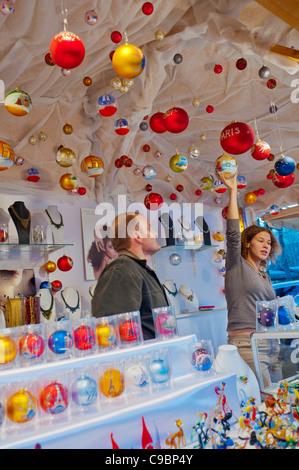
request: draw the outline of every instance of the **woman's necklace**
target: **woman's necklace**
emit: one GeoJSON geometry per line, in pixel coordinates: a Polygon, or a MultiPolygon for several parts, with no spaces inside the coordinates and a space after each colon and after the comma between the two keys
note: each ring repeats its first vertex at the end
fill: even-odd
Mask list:
{"type": "Polygon", "coordinates": [[[251,263],[247,258],[246,260],[254,269],[258,274],[260,276],[264,279],[266,278],[266,273],[255,265],[256,264],[251,263]]]}
{"type": "Polygon", "coordinates": [[[50,223],[56,227],[58,229],[62,227],[63,226],[64,226],[62,215],[61,213],[60,216],[60,223],[58,224],[55,223],[47,210],[47,208],[45,211],[47,215],[50,220],[50,223]]]}
{"type": "Polygon", "coordinates": [[[76,306],[74,307],[72,307],[68,304],[67,303],[63,295],[63,291],[61,291],[61,296],[64,303],[67,309],[68,309],[73,313],[79,308],[80,302],[80,297],[78,291],[77,293],[78,297],[78,301],[76,306]]]}
{"type": "Polygon", "coordinates": [[[53,307],[54,299],[53,295],[51,293],[51,304],[49,308],[50,309],[46,309],[42,308],[41,303],[40,305],[40,309],[42,312],[42,313],[47,320],[49,320],[51,316],[53,307]]]}
{"type": "Polygon", "coordinates": [[[13,206],[12,204],[10,207],[9,207],[15,216],[19,221],[25,230],[27,230],[29,228],[31,217],[31,215],[29,211],[28,210],[29,214],[27,218],[28,219],[21,218],[13,206]]]}
{"type": "Polygon", "coordinates": [[[177,287],[175,283],[174,282],[175,290],[173,293],[171,290],[167,288],[165,284],[163,284],[163,285],[168,292],[170,294],[174,296],[175,297],[178,293],[177,287]]]}

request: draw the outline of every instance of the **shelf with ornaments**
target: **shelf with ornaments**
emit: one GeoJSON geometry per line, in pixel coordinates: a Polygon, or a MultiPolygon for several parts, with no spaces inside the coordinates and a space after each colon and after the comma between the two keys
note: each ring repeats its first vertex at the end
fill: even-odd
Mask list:
{"type": "Polygon", "coordinates": [[[36,244],[32,243],[30,244],[8,243],[0,243],[0,253],[14,252],[18,253],[31,252],[44,254],[45,253],[49,254],[54,252],[62,248],[69,246],[73,246],[73,244],[36,244]]]}
{"type": "Polygon", "coordinates": [[[29,266],[32,268],[39,266],[47,260],[50,254],[64,248],[73,246],[73,244],[25,244],[11,243],[1,244],[0,242],[0,269],[10,269],[25,269],[29,266]]]}

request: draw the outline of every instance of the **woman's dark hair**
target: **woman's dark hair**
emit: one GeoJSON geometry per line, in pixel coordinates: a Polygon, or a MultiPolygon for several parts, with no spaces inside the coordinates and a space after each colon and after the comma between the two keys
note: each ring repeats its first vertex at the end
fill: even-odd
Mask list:
{"type": "MultiPolygon", "coordinates": [[[[93,241],[90,248],[88,253],[87,260],[92,266],[94,268],[100,268],[103,261],[103,259],[105,255],[105,251],[98,249],[95,241],[93,241]]],[[[105,237],[102,241],[103,241],[104,247],[106,247],[106,245],[109,239],[109,237],[105,237]]]]}
{"type": "Polygon", "coordinates": [[[256,225],[250,225],[249,227],[245,228],[241,234],[241,255],[245,260],[248,256],[248,249],[247,244],[249,244],[254,237],[256,235],[261,232],[265,232],[269,233],[271,240],[271,248],[269,256],[272,262],[275,262],[278,254],[281,250],[278,242],[272,232],[268,227],[263,227],[256,225]]]}

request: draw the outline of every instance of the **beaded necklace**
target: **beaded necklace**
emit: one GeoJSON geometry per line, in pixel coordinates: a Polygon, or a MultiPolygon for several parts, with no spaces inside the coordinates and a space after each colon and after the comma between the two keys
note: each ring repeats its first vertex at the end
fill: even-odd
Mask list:
{"type": "Polygon", "coordinates": [[[56,227],[58,229],[62,227],[63,226],[64,226],[62,215],[61,213],[60,216],[60,222],[59,224],[55,223],[47,210],[46,208],[45,211],[47,215],[50,220],[50,223],[56,227]]]}
{"type": "Polygon", "coordinates": [[[79,308],[80,302],[80,297],[78,291],[77,293],[78,297],[78,301],[76,306],[74,307],[70,307],[72,306],[68,305],[63,295],[63,291],[61,291],[61,297],[67,309],[68,309],[73,313],[79,308]]]}

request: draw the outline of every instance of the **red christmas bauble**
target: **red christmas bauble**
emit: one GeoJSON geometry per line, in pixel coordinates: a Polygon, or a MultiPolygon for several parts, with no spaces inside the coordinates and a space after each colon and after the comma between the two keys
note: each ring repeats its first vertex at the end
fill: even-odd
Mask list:
{"type": "Polygon", "coordinates": [[[165,113],[163,117],[166,129],[170,132],[173,133],[179,133],[184,131],[187,127],[189,123],[189,117],[187,113],[184,109],[177,107],[173,107],[165,113]]]}
{"type": "Polygon", "coordinates": [[[265,189],[261,188],[258,190],[258,195],[261,196],[265,194],[265,189]]]}
{"type": "Polygon", "coordinates": [[[93,330],[88,326],[84,325],[82,325],[75,330],[74,331],[74,337],[75,347],[80,350],[87,350],[92,349],[95,344],[96,340],[95,334],[93,330]]]}
{"type": "Polygon", "coordinates": [[[275,157],[271,152],[268,157],[267,156],[268,161],[272,161],[276,158],[275,157]]]}
{"type": "Polygon", "coordinates": [[[51,282],[52,287],[52,291],[55,292],[57,292],[61,290],[62,289],[62,285],[61,281],[57,280],[55,280],[51,282]]]}
{"type": "Polygon", "coordinates": [[[176,200],[177,199],[177,195],[174,193],[173,192],[170,196],[171,201],[172,200],[176,200]]]}
{"type": "Polygon", "coordinates": [[[148,184],[147,184],[145,188],[147,192],[148,190],[148,192],[151,191],[152,191],[152,185],[148,184]]]}
{"type": "Polygon", "coordinates": [[[46,64],[50,66],[54,66],[55,64],[54,60],[52,58],[50,53],[47,53],[45,56],[45,60],[46,64]]]}
{"type": "Polygon", "coordinates": [[[269,174],[266,175],[268,176],[266,176],[268,180],[271,180],[273,178],[273,174],[272,176],[269,172],[269,174]]]}
{"type": "Polygon", "coordinates": [[[270,89],[272,89],[276,87],[276,80],[274,79],[269,79],[267,82],[267,87],[270,89]]]}
{"type": "Polygon", "coordinates": [[[122,160],[120,158],[115,160],[115,165],[117,168],[121,168],[124,164],[122,160]]]}
{"type": "Polygon", "coordinates": [[[124,163],[125,167],[131,167],[133,164],[133,162],[131,158],[128,158],[124,163]]]}
{"type": "Polygon", "coordinates": [[[220,64],[216,64],[214,67],[214,72],[217,74],[221,73],[223,69],[223,68],[220,64]]]}
{"type": "Polygon", "coordinates": [[[153,131],[160,134],[166,132],[167,130],[164,120],[164,117],[163,119],[164,113],[162,112],[157,112],[151,116],[149,123],[152,130],[153,131]]]}
{"type": "Polygon", "coordinates": [[[223,208],[222,213],[222,217],[226,220],[227,220],[228,206],[227,206],[223,208]]]}
{"type": "Polygon", "coordinates": [[[281,188],[286,188],[290,186],[294,183],[295,177],[294,173],[291,174],[286,176],[281,176],[274,172],[273,176],[272,181],[276,187],[281,188]]]}
{"type": "Polygon", "coordinates": [[[143,147],[143,151],[145,152],[149,152],[150,150],[150,146],[147,144],[146,143],[143,147]]]}
{"type": "Polygon", "coordinates": [[[64,69],[72,69],[80,65],[83,60],[85,56],[85,47],[81,39],[75,34],[68,31],[64,31],[59,33],[51,40],[50,47],[50,54],[56,65],[64,69]]]}
{"type": "Polygon", "coordinates": [[[140,334],[140,329],[138,324],[136,321],[128,319],[119,324],[119,334],[122,341],[126,342],[130,342],[135,341],[139,338],[140,334]]]}
{"type": "Polygon", "coordinates": [[[236,61],[236,68],[239,70],[243,70],[245,69],[247,65],[247,61],[243,58],[241,58],[236,61]]]}
{"type": "Polygon", "coordinates": [[[153,12],[154,11],[154,7],[152,3],[150,2],[145,2],[142,6],[142,12],[146,15],[151,15],[153,12]]]}
{"type": "Polygon", "coordinates": [[[225,127],[221,133],[220,139],[220,143],[223,150],[229,154],[236,155],[242,154],[249,150],[252,146],[254,142],[254,132],[250,126],[244,123],[240,122],[233,122],[225,127]]]}
{"type": "Polygon", "coordinates": [[[43,339],[40,335],[33,333],[29,334],[27,334],[21,337],[20,341],[19,342],[19,351],[21,355],[21,356],[29,358],[35,358],[40,357],[43,353],[45,348],[45,344],[43,339]]]}
{"type": "Polygon", "coordinates": [[[177,185],[176,189],[178,192],[182,192],[184,189],[183,185],[179,185],[181,184],[177,185]]]}
{"type": "Polygon", "coordinates": [[[198,197],[199,196],[202,194],[202,190],[198,189],[195,191],[195,193],[198,197]]]}
{"type": "Polygon", "coordinates": [[[251,153],[252,157],[257,160],[263,160],[269,157],[270,153],[271,153],[271,149],[268,143],[264,142],[259,139],[258,139],[256,143],[252,146],[251,153]]]}
{"type": "Polygon", "coordinates": [[[212,105],[208,105],[206,108],[206,112],[211,113],[214,111],[214,107],[212,105]]]}
{"type": "Polygon", "coordinates": [[[149,210],[156,210],[160,209],[163,204],[163,199],[161,195],[153,192],[149,194],[144,198],[144,203],[145,207],[149,210]]]}
{"type": "Polygon", "coordinates": [[[111,34],[111,40],[115,43],[119,43],[122,39],[122,34],[118,31],[113,31],[111,34]]]}
{"type": "Polygon", "coordinates": [[[79,195],[85,195],[86,193],[86,188],[82,187],[79,187],[77,191],[79,195]]]}
{"type": "Polygon", "coordinates": [[[69,257],[65,255],[58,259],[57,264],[58,268],[62,271],[69,271],[73,266],[73,260],[69,257]]]}
{"type": "Polygon", "coordinates": [[[57,382],[53,382],[43,388],[40,394],[40,402],[42,409],[46,412],[51,414],[56,415],[62,412],[67,408],[68,404],[68,389],[63,385],[57,382]]]}

